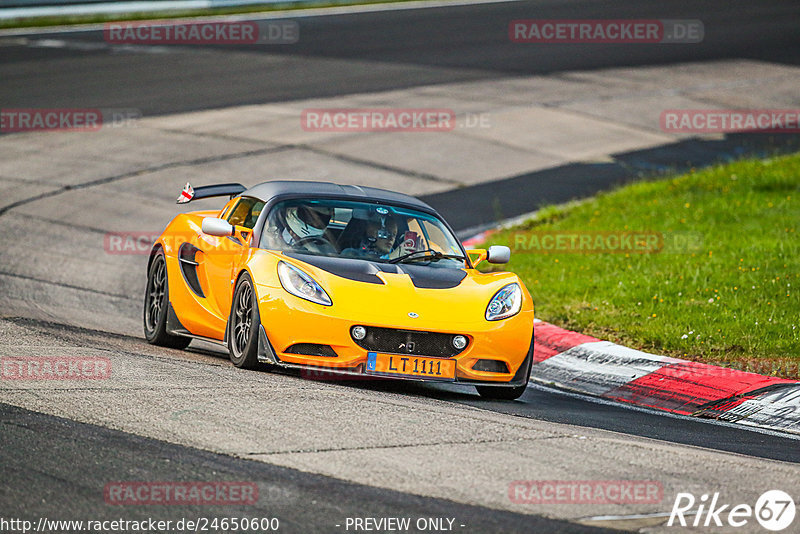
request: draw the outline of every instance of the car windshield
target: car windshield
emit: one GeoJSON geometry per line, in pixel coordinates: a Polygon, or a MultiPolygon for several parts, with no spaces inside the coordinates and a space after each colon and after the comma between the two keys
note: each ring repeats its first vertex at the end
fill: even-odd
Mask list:
{"type": "Polygon", "coordinates": [[[417,210],[385,204],[324,199],[314,200],[285,200],[274,206],[268,215],[262,239],[262,247],[273,250],[392,263],[410,263],[448,268],[465,268],[465,263],[462,250],[457,240],[441,220],[434,216],[417,210]]]}

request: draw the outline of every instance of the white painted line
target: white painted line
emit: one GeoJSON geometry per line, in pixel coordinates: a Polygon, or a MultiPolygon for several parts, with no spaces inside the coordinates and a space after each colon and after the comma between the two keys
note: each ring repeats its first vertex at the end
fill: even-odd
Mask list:
{"type": "MultiPolygon", "coordinates": [[[[626,520],[668,517],[672,514],[669,512],[657,512],[659,513],[623,515],[609,515],[585,517],[577,520],[578,521],[615,521],[626,520]]],[[[696,511],[684,514],[687,515],[697,515],[696,511]]]]}
{"type": "Polygon", "coordinates": [[[34,48],[59,48],[88,51],[103,50],[121,51],[130,53],[141,54],[162,54],[172,52],[178,52],[187,49],[187,45],[174,46],[154,45],[131,45],[125,44],[119,45],[102,42],[95,42],[75,40],[47,39],[30,39],[22,38],[18,44],[34,48]]]}

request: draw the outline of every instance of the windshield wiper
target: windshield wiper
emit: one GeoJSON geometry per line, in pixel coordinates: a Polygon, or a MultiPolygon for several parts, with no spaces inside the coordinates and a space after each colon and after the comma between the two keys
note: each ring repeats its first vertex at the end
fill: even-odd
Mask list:
{"type": "Polygon", "coordinates": [[[437,261],[441,259],[458,259],[463,260],[467,259],[460,255],[445,254],[431,249],[412,252],[390,260],[388,263],[394,264],[406,261],[422,261],[426,260],[433,261],[437,261]]]}

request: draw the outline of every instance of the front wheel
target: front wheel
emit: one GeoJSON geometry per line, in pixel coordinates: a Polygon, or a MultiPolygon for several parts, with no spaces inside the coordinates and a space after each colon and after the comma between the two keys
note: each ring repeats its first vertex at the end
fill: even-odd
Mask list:
{"type": "Polygon", "coordinates": [[[144,332],[147,341],[152,344],[171,348],[184,349],[190,344],[192,338],[170,335],[166,329],[167,308],[169,303],[169,297],[166,263],[163,251],[159,250],[151,263],[149,270],[144,302],[143,319],[144,332]]]}
{"type": "Polygon", "coordinates": [[[527,383],[519,386],[513,387],[489,386],[476,386],[476,388],[481,397],[490,400],[515,400],[522,396],[527,387],[527,383]]]}
{"type": "Polygon", "coordinates": [[[258,331],[260,324],[260,318],[257,301],[252,281],[248,274],[244,273],[238,281],[233,297],[228,328],[228,346],[231,362],[237,367],[247,369],[255,369],[259,367],[258,357],[258,331]]]}

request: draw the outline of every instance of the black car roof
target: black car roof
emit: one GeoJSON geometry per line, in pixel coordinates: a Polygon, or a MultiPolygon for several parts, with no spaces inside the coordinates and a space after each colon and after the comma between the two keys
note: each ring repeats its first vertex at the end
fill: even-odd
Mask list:
{"type": "Polygon", "coordinates": [[[284,180],[265,182],[252,187],[242,193],[242,196],[254,197],[262,201],[267,202],[277,197],[291,196],[298,197],[311,197],[318,196],[325,197],[348,198],[355,200],[379,201],[380,202],[402,204],[436,213],[434,209],[426,203],[414,197],[401,193],[370,187],[351,185],[341,185],[328,182],[300,181],[288,181],[284,180]]]}

